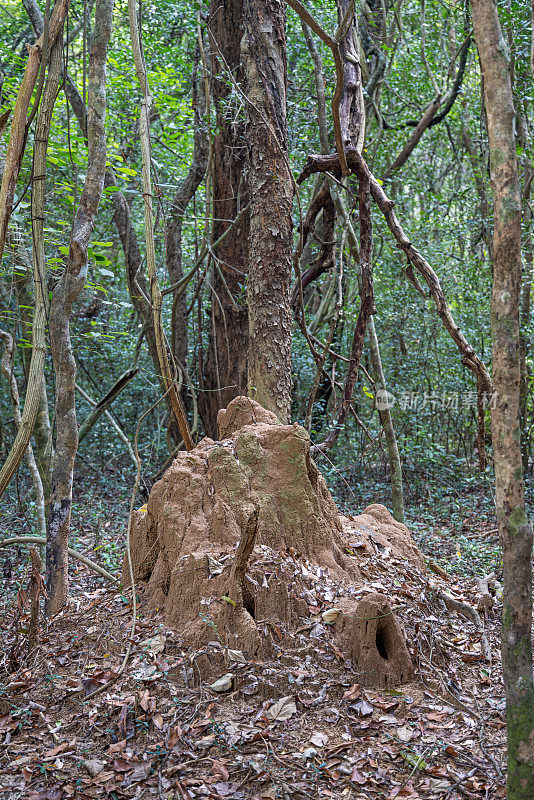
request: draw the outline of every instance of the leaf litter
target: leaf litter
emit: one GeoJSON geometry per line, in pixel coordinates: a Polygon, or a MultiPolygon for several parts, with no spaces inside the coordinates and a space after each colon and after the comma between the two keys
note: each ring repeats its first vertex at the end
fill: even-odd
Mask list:
{"type": "Polygon", "coordinates": [[[308,624],[294,635],[294,644],[269,662],[249,660],[215,640],[199,650],[184,649],[176,633],[165,628],[155,613],[141,609],[132,655],[125,673],[116,677],[132,624],[129,599],[99,585],[91,573],[78,570],[68,608],[41,630],[39,650],[30,658],[20,654],[20,633],[14,630],[12,610],[6,609],[0,620],[4,645],[0,699],[0,797],[10,800],[53,800],[103,798],[221,799],[342,798],[349,800],[504,799],[505,724],[499,649],[499,601],[488,611],[484,629],[491,648],[491,662],[484,658],[479,628],[445,606],[440,591],[476,608],[479,597],[475,581],[418,573],[386,552],[362,556],[361,570],[370,587],[386,593],[405,629],[418,678],[409,685],[375,691],[360,685],[350,662],[333,641],[330,621],[339,613],[335,604],[341,591],[325,570],[309,571],[308,624]],[[202,680],[202,663],[225,663],[218,676],[202,680]]]}

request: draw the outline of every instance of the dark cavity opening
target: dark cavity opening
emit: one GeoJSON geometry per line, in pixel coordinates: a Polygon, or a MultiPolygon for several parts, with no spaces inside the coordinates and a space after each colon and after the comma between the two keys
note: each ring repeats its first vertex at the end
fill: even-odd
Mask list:
{"type": "Polygon", "coordinates": [[[376,634],[376,646],[379,653],[381,657],[385,660],[387,660],[389,656],[387,648],[387,635],[385,630],[380,627],[377,627],[376,634]]]}
{"type": "Polygon", "coordinates": [[[245,609],[250,615],[255,620],[255,597],[253,593],[249,588],[246,583],[243,587],[243,605],[245,609]]]}

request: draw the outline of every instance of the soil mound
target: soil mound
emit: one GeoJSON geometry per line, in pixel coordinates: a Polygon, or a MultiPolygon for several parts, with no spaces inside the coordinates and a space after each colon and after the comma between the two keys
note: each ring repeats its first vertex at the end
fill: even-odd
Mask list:
{"type": "MultiPolygon", "coordinates": [[[[355,600],[350,593],[363,583],[352,541],[357,536],[364,547],[389,547],[396,556],[411,559],[415,567],[422,567],[422,559],[406,528],[395,522],[384,506],[372,505],[356,520],[342,520],[324,481],[311,458],[309,436],[299,424],[285,425],[249,397],[237,397],[218,416],[221,441],[204,438],[193,451],[180,453],[162,479],[153,486],[147,506],[137,512],[133,521],[131,545],[136,582],[143,584],[148,605],[162,609],[165,623],[181,632],[186,646],[217,640],[227,649],[243,651],[247,657],[270,656],[285,636],[314,620],[310,609],[323,614],[313,594],[315,580],[325,578],[345,585],[343,603],[325,621],[333,637],[340,640],[362,677],[361,683],[390,686],[410,679],[413,671],[402,631],[383,596],[355,600]],[[359,624],[368,615],[371,626],[359,624]],[[377,625],[376,619],[387,619],[387,624],[377,625]]],[[[125,561],[124,584],[128,584],[128,569],[125,561]]]]}
{"type": "Polygon", "coordinates": [[[421,571],[425,570],[424,558],[414,542],[408,529],[405,525],[395,520],[387,508],[381,504],[371,504],[361,514],[353,518],[341,516],[343,530],[348,539],[348,544],[365,549],[369,555],[373,555],[377,552],[382,553],[387,550],[391,556],[403,559],[421,571]]]}

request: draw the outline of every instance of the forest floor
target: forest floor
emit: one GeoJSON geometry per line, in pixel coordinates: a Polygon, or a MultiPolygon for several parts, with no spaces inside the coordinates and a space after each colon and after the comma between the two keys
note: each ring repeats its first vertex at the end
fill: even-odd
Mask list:
{"type": "MultiPolygon", "coordinates": [[[[66,798],[155,798],[175,799],[346,798],[350,800],[504,798],[505,725],[499,647],[499,603],[484,622],[491,653],[491,661],[484,657],[482,637],[473,623],[446,609],[439,597],[440,590],[476,608],[478,595],[472,575],[500,570],[491,497],[483,485],[465,490],[431,495],[408,509],[408,525],[425,556],[440,563],[446,575],[418,574],[398,563],[393,568],[381,553],[363,558],[362,571],[373,588],[387,595],[404,627],[416,669],[415,681],[396,690],[378,691],[358,686],[327,625],[321,624],[321,612],[335,604],[336,583],[318,574],[308,624],[298,631],[294,646],[273,662],[233,661],[220,672],[233,674],[228,692],[218,692],[200,678],[199,663],[222,646],[216,641],[198,651],[183,650],[177,636],[141,606],[131,654],[124,674],[116,677],[131,631],[131,598],[116,591],[80,564],[71,564],[71,598],[68,608],[41,630],[37,656],[26,657],[24,625],[16,634],[17,591],[27,583],[27,562],[22,550],[2,553],[5,580],[0,599],[0,631],[3,642],[0,658],[0,797],[12,800],[62,800],[66,798]]],[[[77,486],[74,547],[116,571],[122,559],[128,502],[128,472],[82,476],[77,486]]],[[[0,517],[2,535],[29,533],[29,509],[14,501],[0,517]]],[[[377,497],[354,497],[349,505],[362,507],[377,497]]]]}

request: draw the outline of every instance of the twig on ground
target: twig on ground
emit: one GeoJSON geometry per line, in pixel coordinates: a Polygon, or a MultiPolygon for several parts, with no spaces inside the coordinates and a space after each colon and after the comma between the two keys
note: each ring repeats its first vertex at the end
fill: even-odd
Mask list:
{"type": "Polygon", "coordinates": [[[456,611],[466,618],[472,620],[481,636],[481,642],[484,656],[491,664],[492,658],[491,648],[487,638],[483,621],[479,613],[474,608],[464,601],[459,600],[453,597],[446,592],[434,586],[434,590],[438,596],[444,603],[448,610],[452,611],[456,611]]]}

